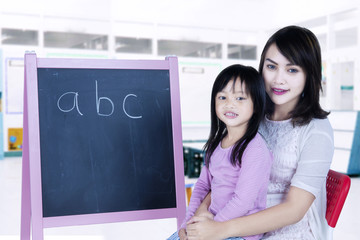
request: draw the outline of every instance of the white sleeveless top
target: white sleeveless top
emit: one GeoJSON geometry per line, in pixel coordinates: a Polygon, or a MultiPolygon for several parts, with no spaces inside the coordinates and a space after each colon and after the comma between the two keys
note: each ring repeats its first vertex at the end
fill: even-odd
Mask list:
{"type": "Polygon", "coordinates": [[[274,156],[274,159],[270,176],[270,183],[268,187],[267,202],[267,208],[281,203],[292,185],[305,190],[313,194],[316,198],[309,210],[302,220],[295,224],[287,226],[265,234],[263,239],[290,240],[313,240],[332,239],[328,234],[328,226],[325,218],[326,208],[326,177],[330,167],[333,155],[334,148],[333,137],[333,131],[328,119],[313,119],[309,124],[299,127],[292,127],[291,119],[283,121],[273,121],[265,119],[260,126],[259,131],[266,141],[274,156]]]}

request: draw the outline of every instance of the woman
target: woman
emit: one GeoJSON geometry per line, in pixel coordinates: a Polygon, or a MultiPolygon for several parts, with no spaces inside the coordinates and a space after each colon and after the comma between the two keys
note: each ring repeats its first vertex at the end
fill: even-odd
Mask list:
{"type": "MultiPolygon", "coordinates": [[[[297,239],[301,240],[312,239],[329,239],[325,216],[326,208],[326,178],[331,162],[334,148],[333,143],[333,132],[327,117],[328,113],[321,108],[319,102],[319,96],[321,88],[321,53],[319,44],[314,34],[307,29],[295,26],[288,26],[276,32],[267,42],[262,53],[259,67],[259,71],[264,78],[268,101],[266,112],[266,117],[260,126],[259,131],[266,141],[274,156],[274,161],[271,172],[267,198],[267,209],[257,213],[224,222],[216,222],[201,216],[206,214],[200,211],[199,216],[192,218],[187,226],[188,239],[223,239],[235,236],[247,236],[256,234],[265,233],[263,239],[297,239]]],[[[201,209],[205,209],[211,200],[209,196],[203,201],[201,209]]]]}

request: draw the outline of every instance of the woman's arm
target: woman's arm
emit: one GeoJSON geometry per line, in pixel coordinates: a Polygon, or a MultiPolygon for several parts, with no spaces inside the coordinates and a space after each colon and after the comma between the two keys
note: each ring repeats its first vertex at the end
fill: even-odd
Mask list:
{"type": "Polygon", "coordinates": [[[275,230],[282,227],[293,224],[301,220],[309,209],[315,198],[314,195],[302,189],[295,187],[291,187],[286,197],[285,201],[280,204],[256,213],[254,214],[238,218],[223,222],[217,222],[209,220],[205,218],[197,217],[193,217],[191,223],[187,225],[188,240],[199,240],[203,239],[210,240],[224,239],[229,237],[240,236],[247,236],[259,234],[275,230]]]}
{"type": "Polygon", "coordinates": [[[268,232],[300,221],[309,209],[316,197],[321,193],[326,176],[330,167],[334,149],[332,128],[328,120],[324,119],[322,120],[314,120],[303,135],[300,145],[301,153],[296,172],[291,181],[291,186],[285,200],[280,204],[254,214],[234,219],[224,222],[217,222],[209,220],[205,218],[195,217],[192,219],[194,224],[187,225],[189,240],[194,240],[205,239],[210,240],[223,239],[234,236],[246,236],[268,232]]]}

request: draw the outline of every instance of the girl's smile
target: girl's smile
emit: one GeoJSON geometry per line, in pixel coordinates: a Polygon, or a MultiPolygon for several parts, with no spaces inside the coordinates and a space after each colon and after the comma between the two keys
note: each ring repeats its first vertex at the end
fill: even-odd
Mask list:
{"type": "Polygon", "coordinates": [[[224,114],[227,118],[232,119],[236,118],[236,117],[239,115],[233,112],[227,112],[224,114]]]}

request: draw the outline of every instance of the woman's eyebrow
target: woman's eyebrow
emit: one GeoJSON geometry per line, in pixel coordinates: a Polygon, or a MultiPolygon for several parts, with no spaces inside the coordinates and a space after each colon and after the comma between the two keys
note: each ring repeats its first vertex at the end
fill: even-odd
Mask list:
{"type": "MultiPolygon", "coordinates": [[[[278,65],[278,63],[269,58],[266,58],[265,61],[268,61],[276,65],[278,65]]],[[[299,66],[297,64],[291,63],[287,63],[286,66],[299,66]]]]}
{"type": "Polygon", "coordinates": [[[278,65],[278,63],[269,58],[266,58],[265,61],[268,61],[274,64],[278,65]]]}

